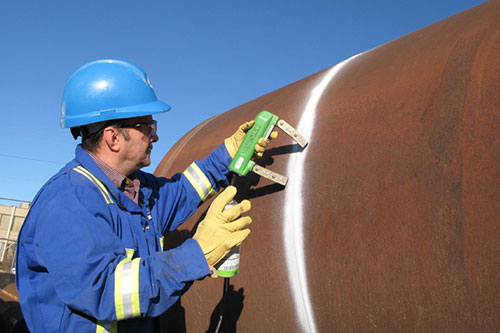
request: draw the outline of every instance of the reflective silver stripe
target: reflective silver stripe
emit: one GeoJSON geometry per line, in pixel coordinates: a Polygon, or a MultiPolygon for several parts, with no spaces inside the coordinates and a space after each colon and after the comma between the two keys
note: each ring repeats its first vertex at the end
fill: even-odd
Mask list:
{"type": "Polygon", "coordinates": [[[120,320],[132,318],[140,316],[139,283],[139,266],[141,258],[137,258],[130,261],[130,258],[126,258],[118,265],[115,274],[118,274],[115,278],[115,305],[117,308],[117,319],[120,320]]]}
{"type": "Polygon", "coordinates": [[[122,297],[124,317],[125,319],[133,317],[132,302],[132,295],[131,297],[133,280],[132,271],[132,261],[124,264],[122,274],[122,297]]]}
{"type": "Polygon", "coordinates": [[[205,196],[207,196],[209,192],[210,189],[208,188],[207,187],[202,177],[196,172],[195,168],[191,165],[187,168],[187,170],[191,176],[192,177],[193,177],[196,183],[200,188],[205,196]]]}
{"type": "Polygon", "coordinates": [[[184,172],[184,174],[193,186],[198,193],[202,201],[204,201],[208,198],[215,193],[210,182],[198,166],[193,162],[184,172]]]}

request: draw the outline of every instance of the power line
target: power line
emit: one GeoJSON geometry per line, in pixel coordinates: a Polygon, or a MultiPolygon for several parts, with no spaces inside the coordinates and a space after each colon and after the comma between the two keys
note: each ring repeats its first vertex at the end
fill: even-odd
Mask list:
{"type": "Polygon", "coordinates": [[[0,154],[0,156],[11,158],[13,158],[27,160],[40,162],[49,163],[62,165],[65,163],[61,162],[53,161],[48,160],[36,159],[19,156],[4,154],[0,154]]]}
{"type": "Polygon", "coordinates": [[[17,202],[30,202],[26,200],[20,200],[16,199],[6,198],[0,197],[0,200],[12,201],[17,202]]]}

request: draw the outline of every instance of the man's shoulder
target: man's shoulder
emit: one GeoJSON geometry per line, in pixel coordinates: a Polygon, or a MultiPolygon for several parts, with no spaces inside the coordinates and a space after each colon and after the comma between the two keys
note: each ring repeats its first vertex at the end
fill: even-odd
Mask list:
{"type": "Polygon", "coordinates": [[[65,200],[74,195],[78,197],[86,196],[98,196],[101,192],[97,183],[91,180],[94,178],[88,175],[77,162],[72,161],[60,170],[45,183],[37,195],[36,199],[49,200],[58,200],[62,199],[65,200]]]}

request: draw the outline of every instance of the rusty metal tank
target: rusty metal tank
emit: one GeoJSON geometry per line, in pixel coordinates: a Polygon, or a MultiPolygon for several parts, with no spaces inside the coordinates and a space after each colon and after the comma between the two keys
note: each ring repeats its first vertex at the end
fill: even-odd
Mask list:
{"type": "MultiPolygon", "coordinates": [[[[491,332],[500,330],[500,0],[488,2],[352,58],[325,70],[207,120],[188,133],[168,152],[154,173],[159,176],[170,176],[185,169],[191,161],[203,158],[245,121],[252,119],[262,108],[271,111],[295,126],[311,142],[304,151],[282,132],[258,163],[290,178],[286,188],[253,175],[239,182],[240,197],[252,200],[252,232],[241,248],[241,273],[231,280],[224,307],[224,320],[219,332],[343,332],[376,331],[491,332]]],[[[197,282],[163,318],[166,331],[186,330],[190,332],[216,331],[224,279],[207,278],[197,282]]],[[[168,236],[171,246],[186,238],[209,205],[207,201],[182,228],[168,236]]]]}

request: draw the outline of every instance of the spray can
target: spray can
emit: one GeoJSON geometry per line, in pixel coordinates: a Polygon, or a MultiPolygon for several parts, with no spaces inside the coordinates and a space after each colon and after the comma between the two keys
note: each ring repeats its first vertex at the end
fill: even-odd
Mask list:
{"type": "MultiPolygon", "coordinates": [[[[240,257],[240,246],[234,246],[230,251],[215,267],[219,276],[224,277],[233,277],[239,273],[240,257]]],[[[232,207],[238,204],[233,198],[225,207],[224,210],[232,207]]]]}

